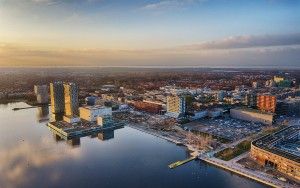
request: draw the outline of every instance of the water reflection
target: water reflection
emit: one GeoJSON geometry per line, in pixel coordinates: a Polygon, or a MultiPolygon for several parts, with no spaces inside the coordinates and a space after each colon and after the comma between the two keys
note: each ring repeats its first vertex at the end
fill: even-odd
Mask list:
{"type": "Polygon", "coordinates": [[[75,148],[75,147],[79,147],[80,145],[80,137],[76,138],[74,138],[67,140],[67,144],[75,148]]]}
{"type": "Polygon", "coordinates": [[[85,135],[71,138],[67,138],[61,135],[54,130],[50,128],[49,130],[52,132],[54,141],[58,143],[58,142],[62,142],[65,141],[68,145],[74,147],[72,148],[80,147],[80,138],[83,137],[89,136],[91,138],[97,138],[102,141],[104,141],[109,140],[114,138],[114,133],[115,129],[106,130],[104,131],[91,133],[90,135],[85,135]]]}
{"type": "Polygon", "coordinates": [[[53,114],[52,112],[50,120],[51,122],[54,121],[62,121],[63,119],[63,114],[53,114]]]}
{"type": "Polygon", "coordinates": [[[1,139],[0,146],[0,188],[5,188],[60,187],[70,187],[74,188],[87,187],[103,187],[107,188],[124,187],[131,187],[135,188],[144,187],[171,187],[175,188],[184,187],[206,187],[259,188],[263,186],[247,179],[234,175],[222,170],[198,161],[191,162],[181,167],[174,170],[170,170],[167,165],[177,160],[186,158],[186,150],[166,141],[152,136],[128,127],[122,129],[95,133],[78,138],[66,140],[59,135],[53,132],[47,127],[45,122],[41,123],[36,121],[36,108],[32,108],[16,111],[11,110],[17,107],[29,107],[24,103],[11,103],[6,106],[0,104],[0,135],[1,139]]]}
{"type": "MultiPolygon", "coordinates": [[[[0,151],[0,187],[21,187],[25,184],[29,184],[36,179],[38,175],[35,170],[38,169],[47,167],[59,162],[61,162],[67,159],[72,159],[80,157],[80,152],[77,150],[67,150],[62,147],[64,146],[56,146],[59,147],[54,153],[52,147],[52,141],[45,137],[40,140],[40,142],[32,142],[26,141],[20,142],[15,146],[5,150],[0,151]]],[[[49,176],[56,176],[55,173],[57,172],[49,172],[49,176]]]]}
{"type": "Polygon", "coordinates": [[[54,132],[52,132],[54,140],[57,142],[65,141],[64,140],[64,139],[54,132]]]}
{"type": "Polygon", "coordinates": [[[100,133],[98,133],[98,139],[102,140],[103,141],[111,139],[115,138],[114,137],[114,131],[113,130],[111,131],[107,130],[109,131],[104,131],[100,133]]]}

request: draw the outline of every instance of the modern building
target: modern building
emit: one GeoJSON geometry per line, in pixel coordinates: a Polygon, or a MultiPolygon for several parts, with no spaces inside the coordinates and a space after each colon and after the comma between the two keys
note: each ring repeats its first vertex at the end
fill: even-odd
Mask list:
{"type": "Polygon", "coordinates": [[[133,101],[131,104],[138,110],[139,110],[151,113],[160,113],[163,109],[161,104],[156,103],[149,101],[133,101]]]}
{"type": "Polygon", "coordinates": [[[264,112],[257,110],[249,108],[233,108],[235,109],[230,109],[230,116],[233,118],[239,119],[247,121],[258,122],[265,124],[270,125],[274,122],[273,121],[274,114],[266,112],[264,112]]]}
{"type": "Polygon", "coordinates": [[[247,93],[245,96],[244,101],[244,105],[248,106],[249,107],[256,107],[257,105],[257,94],[255,93],[247,93]]]}
{"type": "Polygon", "coordinates": [[[278,87],[283,88],[288,88],[292,86],[292,81],[290,80],[283,80],[277,83],[277,85],[278,87]]]}
{"type": "Polygon", "coordinates": [[[63,117],[63,121],[67,122],[68,123],[72,124],[76,123],[81,122],[81,120],[78,116],[74,116],[64,115],[63,117]]]}
{"type": "Polygon", "coordinates": [[[300,182],[300,153],[299,149],[300,139],[300,126],[294,125],[296,126],[290,126],[281,130],[277,132],[260,138],[252,142],[251,147],[250,156],[255,160],[262,166],[275,169],[282,173],[295,179],[300,182]]]}
{"type": "Polygon", "coordinates": [[[78,86],[74,83],[65,83],[63,84],[64,88],[64,97],[65,111],[65,115],[68,116],[78,116],[79,114],[79,110],[78,112],[79,107],[78,94],[78,86]]]}
{"type": "Polygon", "coordinates": [[[261,94],[257,96],[257,108],[262,111],[266,112],[270,112],[275,113],[276,109],[276,96],[268,94],[261,94]]]}
{"type": "Polygon", "coordinates": [[[87,105],[91,106],[95,105],[96,101],[98,98],[99,97],[93,96],[89,96],[85,98],[85,101],[87,105]]]}
{"type": "Polygon", "coordinates": [[[290,97],[283,100],[279,101],[278,100],[276,111],[277,114],[282,115],[286,115],[291,116],[295,115],[296,116],[300,116],[300,97],[296,97],[294,98],[290,97]]]}
{"type": "Polygon", "coordinates": [[[64,95],[64,89],[63,82],[52,82],[54,83],[50,83],[50,89],[51,107],[51,112],[54,114],[64,113],[65,104],[64,95]]]}
{"type": "Polygon", "coordinates": [[[45,104],[48,103],[49,99],[49,95],[48,90],[49,90],[47,85],[34,85],[34,92],[37,98],[37,103],[41,104],[45,104]]]}
{"type": "Polygon", "coordinates": [[[112,113],[112,108],[110,107],[99,106],[101,105],[97,106],[90,106],[80,107],[79,110],[80,118],[89,121],[96,121],[98,116],[110,115],[111,117],[112,113]]]}
{"type": "Polygon", "coordinates": [[[280,76],[274,76],[274,78],[273,79],[275,83],[278,83],[284,80],[284,77],[280,76]]]}
{"type": "Polygon", "coordinates": [[[98,116],[97,119],[97,125],[98,125],[104,128],[108,128],[112,126],[113,124],[113,122],[112,115],[101,115],[103,116],[98,116]]]}
{"type": "Polygon", "coordinates": [[[48,121],[46,120],[48,120],[49,108],[48,106],[41,106],[37,108],[37,110],[36,117],[38,122],[48,121]]]}
{"type": "Polygon", "coordinates": [[[181,115],[184,115],[186,111],[186,100],[184,96],[172,95],[167,97],[167,113],[166,115],[177,118],[178,117],[181,115]]]}

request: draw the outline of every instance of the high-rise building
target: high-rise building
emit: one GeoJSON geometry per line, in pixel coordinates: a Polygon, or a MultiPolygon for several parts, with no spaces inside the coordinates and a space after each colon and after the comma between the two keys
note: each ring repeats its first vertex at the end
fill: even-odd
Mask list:
{"type": "Polygon", "coordinates": [[[52,82],[54,83],[50,83],[50,88],[51,108],[51,112],[54,114],[64,113],[64,90],[63,83],[61,82],[52,82]]]}
{"type": "Polygon", "coordinates": [[[78,92],[78,86],[74,83],[65,83],[63,84],[64,88],[64,95],[65,115],[68,116],[78,116],[79,114],[79,109],[78,92]]]}
{"type": "Polygon", "coordinates": [[[247,93],[245,96],[244,101],[244,105],[248,106],[249,107],[256,107],[257,105],[257,94],[253,92],[254,93],[247,93]]]}
{"type": "Polygon", "coordinates": [[[172,96],[168,96],[167,99],[167,115],[174,117],[178,117],[180,115],[184,115],[186,111],[186,100],[184,96],[179,96],[176,95],[172,96]]]}
{"type": "Polygon", "coordinates": [[[48,87],[47,85],[34,85],[34,92],[37,98],[37,103],[43,104],[48,103],[49,98],[48,87]]]}
{"type": "Polygon", "coordinates": [[[274,113],[276,109],[276,105],[277,99],[276,101],[276,96],[267,94],[262,94],[257,96],[257,106],[259,110],[266,112],[270,112],[274,113]]]}

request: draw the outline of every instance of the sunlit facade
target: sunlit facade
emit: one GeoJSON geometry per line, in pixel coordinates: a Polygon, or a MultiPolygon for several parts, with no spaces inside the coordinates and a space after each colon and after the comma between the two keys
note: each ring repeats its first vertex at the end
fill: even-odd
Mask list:
{"type": "Polygon", "coordinates": [[[70,116],[79,115],[79,111],[78,110],[79,106],[78,95],[78,86],[74,83],[64,83],[64,98],[65,110],[65,114],[66,116],[70,116]]]}
{"type": "Polygon", "coordinates": [[[53,114],[64,113],[64,90],[63,83],[61,82],[52,82],[54,83],[50,83],[50,89],[51,107],[51,111],[53,114]]]}

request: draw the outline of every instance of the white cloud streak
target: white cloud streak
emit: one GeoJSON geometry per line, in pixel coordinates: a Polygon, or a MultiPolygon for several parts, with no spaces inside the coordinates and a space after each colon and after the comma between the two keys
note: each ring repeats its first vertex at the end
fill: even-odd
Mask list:
{"type": "Polygon", "coordinates": [[[142,9],[147,10],[167,10],[181,8],[185,8],[183,7],[188,6],[196,3],[200,3],[204,1],[205,0],[163,0],[158,2],[152,3],[150,3],[143,6],[142,9]]]}
{"type": "Polygon", "coordinates": [[[213,41],[206,42],[198,44],[187,45],[180,47],[181,49],[190,50],[195,50],[216,49],[232,49],[249,48],[262,47],[281,46],[296,45],[300,45],[300,33],[294,33],[296,34],[274,35],[260,35],[256,36],[252,35],[244,36],[239,36],[229,37],[221,40],[213,41]]]}

